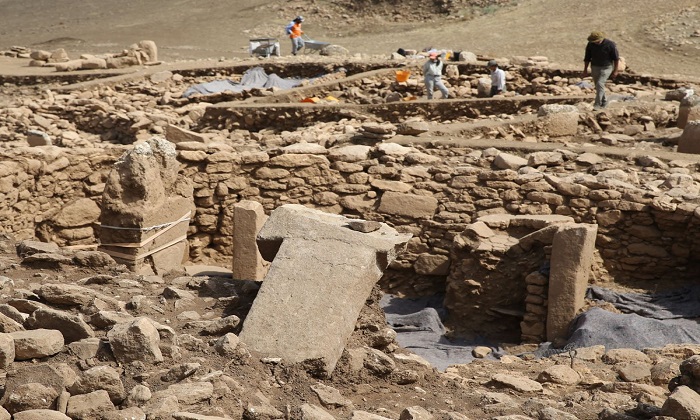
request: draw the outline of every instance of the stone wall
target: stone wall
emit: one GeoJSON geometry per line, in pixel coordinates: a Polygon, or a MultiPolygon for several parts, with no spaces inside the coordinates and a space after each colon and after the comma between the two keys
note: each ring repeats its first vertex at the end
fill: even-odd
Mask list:
{"type": "MultiPolygon", "coordinates": [[[[480,150],[447,148],[424,151],[389,143],[374,147],[354,145],[331,149],[328,154],[305,154],[298,144],[266,152],[236,152],[223,144],[178,143],[178,158],[182,165],[181,172],[193,181],[197,211],[189,231],[192,260],[231,255],[232,205],[242,199],[259,201],[267,212],[285,203],[301,203],[330,212],[388,222],[400,231],[413,233],[406,255],[395,262],[386,278],[386,288],[411,294],[429,293],[444,288],[453,238],[478,216],[495,213],[568,215],[577,222],[598,224],[597,248],[606,270],[617,282],[694,279],[700,256],[697,170],[697,164],[685,161],[666,162],[650,156],[637,157],[636,163],[603,160],[592,165],[591,154],[569,150],[525,154],[520,169],[499,169],[510,155],[492,149],[480,150]]],[[[48,147],[44,148],[21,148],[3,152],[0,173],[0,230],[22,238],[38,237],[65,245],[85,245],[96,241],[89,220],[66,217],[72,202],[86,196],[99,205],[104,182],[113,162],[125,149],[120,148],[79,151],[48,147]]]]}

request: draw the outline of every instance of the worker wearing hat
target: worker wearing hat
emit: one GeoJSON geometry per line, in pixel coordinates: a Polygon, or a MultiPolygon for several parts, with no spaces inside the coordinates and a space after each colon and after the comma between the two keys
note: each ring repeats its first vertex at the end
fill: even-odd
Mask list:
{"type": "Polygon", "coordinates": [[[605,38],[605,33],[598,31],[594,31],[587,38],[588,42],[585,51],[583,77],[588,76],[588,68],[590,64],[591,74],[595,85],[596,95],[594,103],[594,109],[598,110],[606,107],[607,101],[604,86],[609,77],[615,77],[618,73],[618,67],[620,58],[615,42],[605,38]]]}
{"type": "Polygon", "coordinates": [[[498,68],[498,64],[496,60],[491,60],[486,64],[491,73],[491,83],[490,96],[498,95],[504,93],[506,89],[506,80],[505,73],[502,69],[498,68]]]}
{"type": "Polygon", "coordinates": [[[443,63],[440,59],[437,51],[431,51],[429,54],[429,59],[423,66],[424,81],[426,86],[427,94],[427,99],[433,99],[434,88],[439,89],[444,99],[449,98],[449,91],[443,83],[442,78],[443,63]]]}
{"type": "Polygon", "coordinates": [[[304,48],[304,42],[302,36],[303,32],[301,28],[301,24],[305,19],[301,16],[297,16],[293,21],[289,23],[285,29],[286,34],[290,37],[292,44],[292,55],[295,55],[304,48]]]}

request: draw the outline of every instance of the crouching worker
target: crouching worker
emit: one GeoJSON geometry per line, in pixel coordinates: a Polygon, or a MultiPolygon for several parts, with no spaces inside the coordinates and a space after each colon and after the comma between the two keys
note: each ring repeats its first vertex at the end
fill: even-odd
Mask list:
{"type": "Polygon", "coordinates": [[[292,55],[295,55],[304,48],[304,42],[302,36],[303,32],[301,28],[301,24],[304,20],[302,16],[297,16],[294,20],[287,25],[285,29],[286,34],[290,37],[292,45],[292,55]]]}
{"type": "Polygon", "coordinates": [[[433,99],[433,93],[435,88],[439,89],[444,99],[449,98],[449,92],[442,81],[442,76],[443,64],[439,58],[437,52],[429,52],[429,60],[424,64],[423,68],[424,80],[426,87],[428,99],[433,99]]]}
{"type": "Polygon", "coordinates": [[[490,96],[493,96],[503,94],[506,90],[506,80],[505,73],[502,69],[498,68],[498,63],[494,60],[490,60],[487,65],[491,73],[491,85],[490,96]]]}

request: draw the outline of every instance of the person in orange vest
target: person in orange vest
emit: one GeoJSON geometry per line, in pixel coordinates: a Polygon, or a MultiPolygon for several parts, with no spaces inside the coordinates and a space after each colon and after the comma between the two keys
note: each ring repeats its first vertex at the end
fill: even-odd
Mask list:
{"type": "Polygon", "coordinates": [[[292,55],[297,55],[297,52],[304,48],[304,42],[302,38],[303,31],[301,28],[301,24],[305,19],[301,16],[297,16],[293,21],[289,23],[285,29],[286,34],[290,37],[292,44],[292,55]]]}

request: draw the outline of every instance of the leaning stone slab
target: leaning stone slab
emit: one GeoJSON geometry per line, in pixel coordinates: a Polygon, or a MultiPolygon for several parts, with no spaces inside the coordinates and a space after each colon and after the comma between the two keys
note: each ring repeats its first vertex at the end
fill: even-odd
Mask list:
{"type": "Polygon", "coordinates": [[[291,363],[320,358],[327,372],[332,371],[340,357],[366,299],[388,265],[404,248],[411,235],[397,233],[394,229],[384,224],[377,230],[370,233],[354,231],[348,227],[350,219],[309,209],[299,205],[284,205],[273,212],[258,236],[258,243],[262,257],[273,262],[260,290],[244,323],[240,338],[251,349],[273,357],[280,357],[291,363]]]}
{"type": "Polygon", "coordinates": [[[186,238],[190,218],[194,211],[193,188],[190,178],[178,175],[180,165],[174,144],[157,136],[145,142],[137,145],[130,151],[121,156],[110,173],[103,194],[100,235],[101,244],[99,249],[111,255],[117,263],[124,264],[139,274],[160,274],[180,268],[188,250],[186,238]]]}
{"type": "Polygon", "coordinates": [[[548,309],[546,331],[548,341],[567,337],[569,324],[575,317],[584,304],[586,290],[593,260],[597,230],[597,225],[589,224],[573,224],[571,225],[562,225],[560,229],[554,236],[552,244],[552,252],[550,260],[550,269],[548,299],[548,309]]]}
{"type": "Polygon", "coordinates": [[[38,329],[34,330],[20,331],[9,333],[14,340],[15,346],[15,360],[25,360],[44,357],[51,356],[60,352],[64,345],[64,338],[60,331],[48,329],[38,329]]]}

